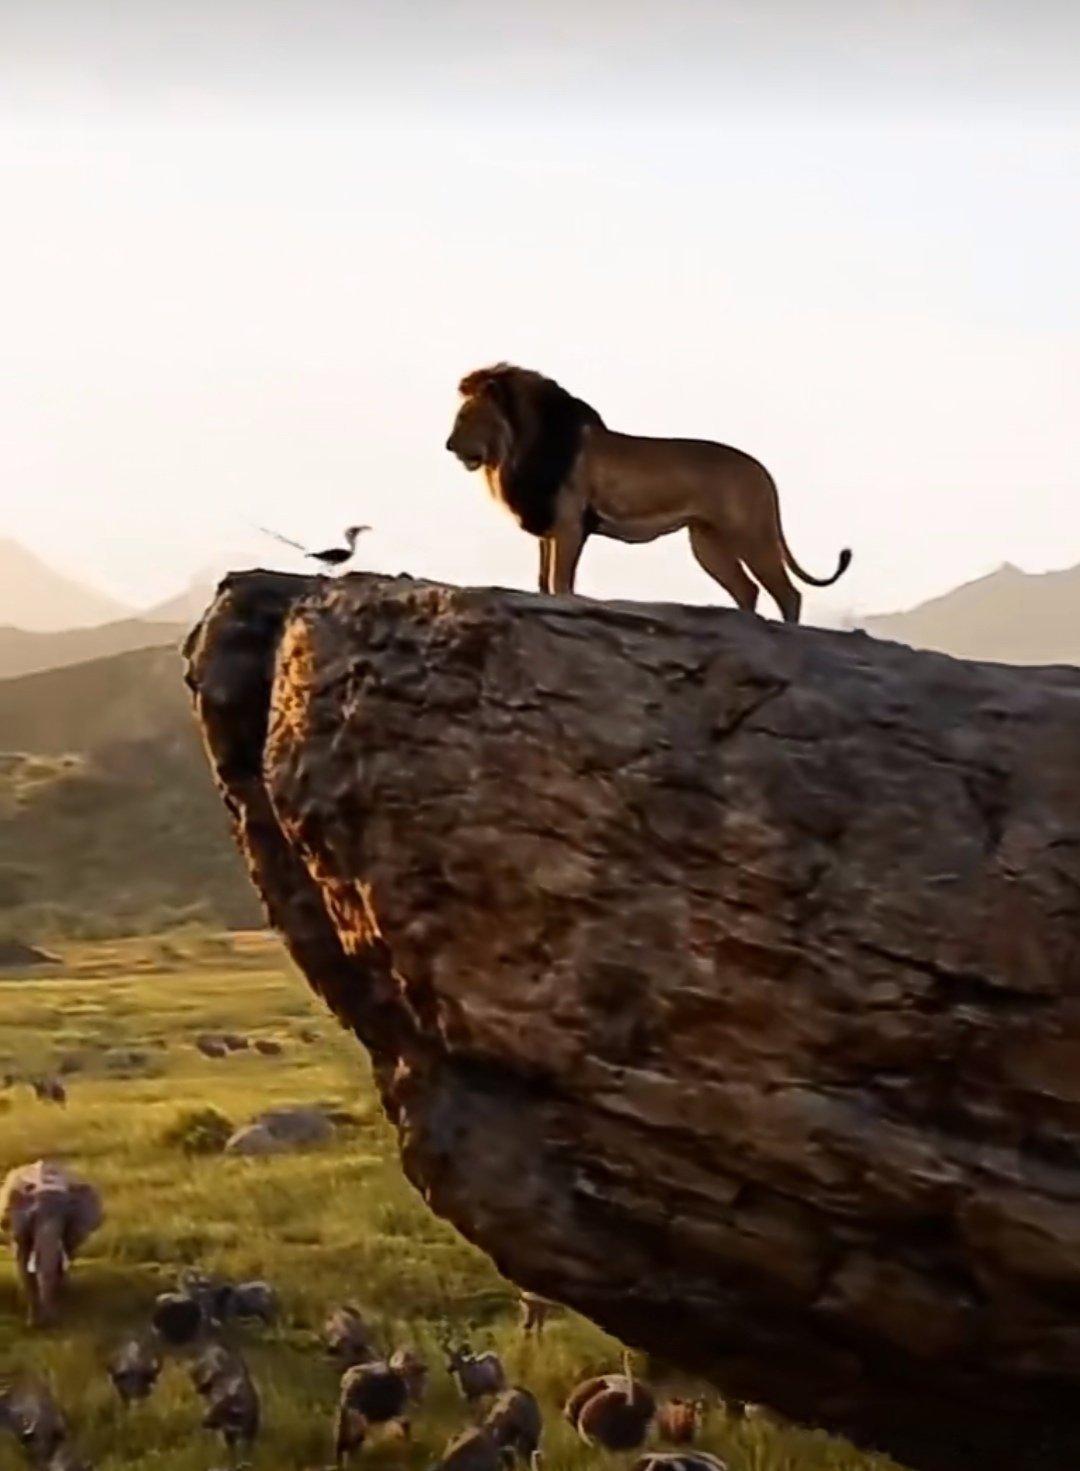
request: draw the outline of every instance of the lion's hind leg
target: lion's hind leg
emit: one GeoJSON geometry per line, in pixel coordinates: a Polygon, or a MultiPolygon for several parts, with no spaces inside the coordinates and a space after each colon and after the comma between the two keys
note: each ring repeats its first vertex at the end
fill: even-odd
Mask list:
{"type": "Polygon", "coordinates": [[[778,544],[756,548],[745,557],[752,572],[776,603],[785,622],[797,624],[800,619],[802,596],[792,582],[784,564],[782,552],[778,544]]]}
{"type": "Polygon", "coordinates": [[[730,594],[741,610],[755,612],[759,589],[747,574],[737,558],[728,550],[718,532],[712,526],[698,522],[690,525],[689,532],[692,551],[701,568],[730,594]]]}

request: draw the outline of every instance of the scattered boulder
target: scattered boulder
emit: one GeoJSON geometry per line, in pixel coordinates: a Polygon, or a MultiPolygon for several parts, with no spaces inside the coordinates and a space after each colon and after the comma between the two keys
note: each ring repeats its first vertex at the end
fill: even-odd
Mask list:
{"type": "Polygon", "coordinates": [[[284,1051],[281,1042],[271,1039],[260,1038],[255,1040],[254,1045],[255,1050],[261,1054],[267,1056],[274,1056],[279,1055],[284,1051]]]}
{"type": "Polygon", "coordinates": [[[256,1156],[282,1153],[294,1149],[316,1146],[327,1142],[334,1136],[334,1125],[324,1111],[306,1105],[268,1111],[235,1132],[226,1145],[227,1153],[256,1156]]]}
{"type": "Polygon", "coordinates": [[[266,1126],[252,1123],[241,1127],[227,1140],[226,1153],[248,1156],[272,1155],[287,1152],[291,1146],[286,1142],[276,1138],[266,1126]]]}
{"type": "Polygon", "coordinates": [[[233,1033],[227,1033],[222,1036],[221,1040],[228,1052],[235,1052],[249,1049],[250,1045],[249,1039],[241,1034],[233,1033]]]}

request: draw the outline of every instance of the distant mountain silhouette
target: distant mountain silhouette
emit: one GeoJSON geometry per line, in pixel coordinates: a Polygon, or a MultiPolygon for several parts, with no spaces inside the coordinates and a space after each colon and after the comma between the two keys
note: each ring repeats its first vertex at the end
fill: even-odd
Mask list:
{"type": "Polygon", "coordinates": [[[141,617],[147,621],[183,623],[187,629],[201,617],[213,599],[220,581],[231,571],[255,565],[250,548],[234,547],[223,551],[209,563],[197,569],[179,592],[143,611],[141,617]]]}
{"type": "Polygon", "coordinates": [[[33,943],[52,935],[113,934],[152,930],[188,917],[215,925],[258,924],[260,911],[228,831],[227,822],[211,779],[183,681],[182,659],[175,645],[141,649],[0,682],[0,939],[13,936],[33,943]]]}
{"type": "Polygon", "coordinates": [[[176,623],[187,629],[202,615],[212,600],[220,577],[204,571],[195,575],[185,588],[178,593],[146,610],[142,616],[145,621],[176,623]]]}
{"type": "Polygon", "coordinates": [[[12,678],[54,668],[59,668],[132,650],[164,645],[179,645],[188,623],[153,622],[131,618],[92,627],[73,628],[55,632],[40,632],[18,627],[0,627],[0,679],[12,678]]]}
{"type": "Polygon", "coordinates": [[[13,625],[31,631],[53,631],[93,626],[130,617],[132,610],[106,595],[64,576],[51,568],[35,554],[12,539],[0,538],[0,625],[13,625]]]}
{"type": "Polygon", "coordinates": [[[859,618],[857,624],[876,636],[922,648],[938,650],[958,657],[1019,664],[1080,663],[1080,566],[1038,574],[1028,574],[1009,563],[989,574],[907,611],[859,618]]]}

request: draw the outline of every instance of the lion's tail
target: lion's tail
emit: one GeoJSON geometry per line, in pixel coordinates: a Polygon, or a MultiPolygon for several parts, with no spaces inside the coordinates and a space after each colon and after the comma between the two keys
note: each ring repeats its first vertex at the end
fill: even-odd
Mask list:
{"type": "Polygon", "coordinates": [[[826,578],[817,578],[807,573],[798,563],[791,552],[781,531],[781,544],[786,563],[791,571],[805,583],[818,587],[826,587],[835,583],[847,569],[852,559],[851,549],[842,549],[839,555],[837,568],[833,574],[826,578]]]}
{"type": "Polygon", "coordinates": [[[847,569],[852,559],[852,551],[846,548],[839,553],[837,569],[827,578],[814,577],[803,569],[794,556],[786,540],[781,520],[778,493],[773,485],[773,493],[777,533],[784,560],[789,569],[803,582],[816,587],[826,587],[835,583],[847,569]]]}

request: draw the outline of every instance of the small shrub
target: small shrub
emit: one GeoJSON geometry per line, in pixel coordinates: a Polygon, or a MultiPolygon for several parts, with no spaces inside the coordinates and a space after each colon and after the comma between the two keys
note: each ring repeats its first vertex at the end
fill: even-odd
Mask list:
{"type": "Polygon", "coordinates": [[[162,1143],[168,1147],[177,1147],[189,1154],[208,1154],[221,1153],[234,1131],[234,1127],[228,1118],[213,1107],[184,1109],[162,1135],[162,1143]]]}

